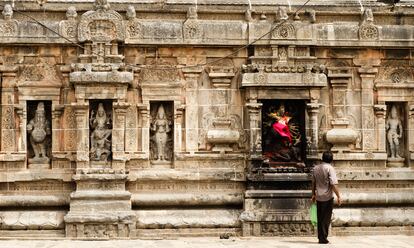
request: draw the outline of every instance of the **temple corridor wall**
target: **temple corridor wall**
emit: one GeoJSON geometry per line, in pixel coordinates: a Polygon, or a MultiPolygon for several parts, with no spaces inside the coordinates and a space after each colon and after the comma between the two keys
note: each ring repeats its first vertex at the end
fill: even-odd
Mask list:
{"type": "Polygon", "coordinates": [[[196,8],[190,3],[167,3],[167,12],[157,5],[119,1],[48,1],[41,12],[36,1],[23,1],[15,6],[4,5],[0,24],[1,127],[0,132],[0,235],[7,237],[60,237],[96,239],[217,235],[225,233],[233,235],[308,235],[315,232],[307,219],[310,200],[310,172],[325,150],[334,151],[334,165],[338,175],[344,204],[334,210],[333,233],[413,233],[414,203],[414,12],[405,0],[392,11],[383,3],[375,1],[361,14],[358,5],[339,6],[339,0],[311,5],[293,15],[299,4],[294,3],[290,10],[280,3],[256,4],[250,10],[243,4],[219,4],[216,10],[208,2],[196,8]],[[272,133],[275,120],[294,123],[291,143],[279,142],[272,133]],[[46,26],[27,18],[22,13],[30,14],[46,26]],[[256,42],[246,47],[242,46],[259,38],[256,42]],[[339,8],[347,10],[338,15],[339,8]]]}

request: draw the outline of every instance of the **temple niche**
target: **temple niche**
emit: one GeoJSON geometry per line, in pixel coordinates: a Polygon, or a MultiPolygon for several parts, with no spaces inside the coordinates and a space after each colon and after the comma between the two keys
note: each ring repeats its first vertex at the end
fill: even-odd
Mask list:
{"type": "Polygon", "coordinates": [[[385,125],[386,130],[387,152],[387,166],[392,167],[402,167],[405,165],[406,149],[406,131],[405,104],[397,102],[391,102],[387,104],[387,113],[385,125]]]}
{"type": "Polygon", "coordinates": [[[90,101],[90,113],[89,117],[90,127],[90,160],[105,163],[111,160],[112,130],[112,103],[109,101],[98,100],[96,101],[90,101]]]}
{"type": "Polygon", "coordinates": [[[167,164],[171,163],[172,159],[173,149],[173,134],[172,109],[173,103],[166,101],[164,102],[152,102],[150,106],[151,110],[151,120],[150,129],[151,133],[150,138],[150,157],[151,163],[156,164],[167,164]]]}
{"type": "Polygon", "coordinates": [[[51,108],[51,101],[28,101],[27,104],[28,115],[27,113],[28,123],[26,128],[27,132],[28,156],[28,160],[29,168],[49,168],[51,152],[51,108]]]}
{"type": "Polygon", "coordinates": [[[263,155],[265,158],[265,162],[272,166],[285,166],[289,165],[295,167],[299,166],[303,167],[305,158],[306,150],[305,123],[305,105],[304,101],[298,100],[263,100],[262,119],[262,137],[263,155]]]}

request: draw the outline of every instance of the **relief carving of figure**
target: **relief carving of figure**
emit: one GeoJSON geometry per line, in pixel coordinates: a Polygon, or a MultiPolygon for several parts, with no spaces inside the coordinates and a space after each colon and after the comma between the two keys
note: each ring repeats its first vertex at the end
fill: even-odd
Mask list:
{"type": "Polygon", "coordinates": [[[401,140],[403,134],[403,130],[402,123],[397,110],[397,109],[395,105],[390,109],[390,114],[386,121],[387,139],[389,147],[390,153],[390,158],[395,159],[399,159],[402,157],[399,155],[400,151],[400,138],[401,140]]]}
{"type": "Polygon", "coordinates": [[[157,161],[167,161],[168,159],[167,152],[168,134],[171,130],[170,127],[171,123],[167,118],[163,105],[161,104],[158,108],[158,109],[155,120],[152,122],[151,126],[151,130],[155,132],[154,139],[156,147],[157,153],[157,161]]]}
{"type": "Polygon", "coordinates": [[[49,159],[47,156],[47,147],[48,145],[47,140],[47,136],[51,134],[51,130],[48,119],[47,121],[46,118],[45,111],[44,102],[38,103],[34,118],[30,120],[27,126],[27,131],[30,136],[30,143],[34,153],[34,157],[28,161],[34,163],[48,163],[49,159]]]}
{"type": "Polygon", "coordinates": [[[110,137],[112,133],[110,128],[111,124],[111,118],[107,116],[103,103],[99,103],[96,115],[94,110],[91,111],[90,118],[90,126],[93,131],[92,132],[90,137],[91,141],[91,148],[90,152],[91,160],[98,161],[107,161],[111,153],[111,137],[110,137]]]}

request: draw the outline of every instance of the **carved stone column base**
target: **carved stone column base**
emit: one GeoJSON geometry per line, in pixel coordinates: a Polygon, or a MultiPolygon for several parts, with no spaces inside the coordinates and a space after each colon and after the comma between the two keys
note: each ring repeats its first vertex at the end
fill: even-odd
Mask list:
{"type": "Polygon", "coordinates": [[[405,158],[388,158],[387,161],[387,167],[391,167],[400,168],[405,166],[405,158]]]}
{"type": "Polygon", "coordinates": [[[125,183],[127,176],[122,170],[116,170],[108,168],[92,168],[77,170],[77,174],[72,177],[76,182],[76,191],[71,194],[70,209],[69,213],[65,216],[66,230],[66,236],[79,239],[98,239],[127,238],[131,237],[131,232],[135,232],[135,216],[131,208],[131,193],[125,190],[125,183]]]}

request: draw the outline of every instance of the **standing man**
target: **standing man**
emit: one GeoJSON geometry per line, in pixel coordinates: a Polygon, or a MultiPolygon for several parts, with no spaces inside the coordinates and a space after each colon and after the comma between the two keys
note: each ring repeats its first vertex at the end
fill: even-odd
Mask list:
{"type": "Polygon", "coordinates": [[[337,177],[334,169],[331,163],[333,160],[333,155],[331,151],[327,151],[323,153],[322,159],[322,163],[315,166],[313,171],[312,196],[312,202],[317,202],[317,215],[318,235],[319,243],[324,244],[330,243],[327,239],[332,216],[333,204],[333,193],[335,193],[337,197],[337,203],[340,207],[341,203],[341,199],[339,191],[337,187],[338,183],[337,177]]]}

